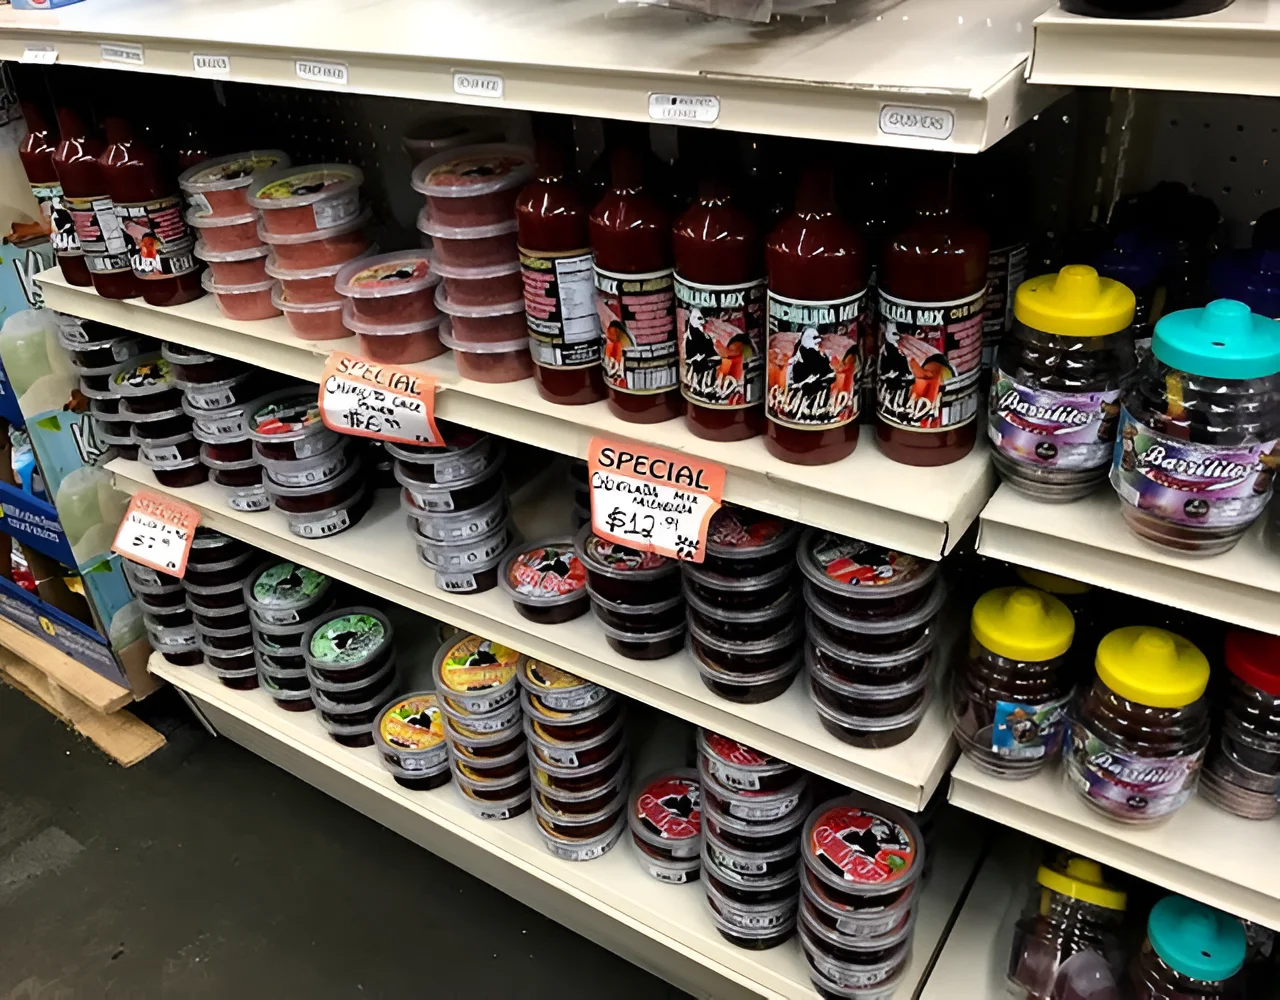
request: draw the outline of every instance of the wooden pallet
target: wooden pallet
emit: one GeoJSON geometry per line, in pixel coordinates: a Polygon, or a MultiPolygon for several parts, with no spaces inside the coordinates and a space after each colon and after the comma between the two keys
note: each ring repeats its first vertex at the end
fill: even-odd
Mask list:
{"type": "Polygon", "coordinates": [[[10,622],[0,619],[0,679],[22,692],[89,739],[120,764],[126,767],[136,763],[164,745],[166,741],[162,735],[128,711],[125,706],[154,690],[157,682],[143,670],[138,688],[130,690],[111,681],[10,622]]]}

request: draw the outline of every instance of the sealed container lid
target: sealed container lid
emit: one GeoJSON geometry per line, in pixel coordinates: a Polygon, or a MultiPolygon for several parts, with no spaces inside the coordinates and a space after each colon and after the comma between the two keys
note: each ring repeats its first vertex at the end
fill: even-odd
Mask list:
{"type": "MultiPolygon", "coordinates": [[[[282,266],[277,259],[274,250],[268,249],[268,255],[265,267],[266,273],[272,277],[285,280],[309,280],[335,276],[342,269],[352,262],[345,261],[312,268],[298,269],[282,266]]],[[[372,246],[351,260],[363,260],[377,253],[377,246],[372,246]]]]}
{"type": "Polygon", "coordinates": [[[357,453],[337,475],[327,480],[295,486],[285,486],[271,479],[269,474],[263,485],[267,492],[273,496],[296,497],[304,497],[335,490],[363,472],[363,462],[357,453]]]}
{"type": "Polygon", "coordinates": [[[493,342],[465,342],[454,339],[451,334],[451,325],[447,321],[440,326],[440,340],[448,349],[470,354],[502,354],[528,350],[528,337],[523,337],[513,340],[493,342]]]}
{"type": "Polygon", "coordinates": [[[727,590],[752,592],[767,589],[788,580],[793,575],[793,567],[789,562],[758,576],[744,576],[720,574],[706,570],[702,565],[683,561],[679,567],[686,577],[692,579],[705,588],[715,590],[727,590]]]}
{"type": "Polygon", "coordinates": [[[846,953],[862,954],[843,964],[849,969],[852,975],[868,974],[893,968],[902,960],[902,953],[906,948],[915,928],[918,911],[913,907],[901,917],[895,925],[886,932],[871,938],[858,938],[838,929],[833,929],[826,925],[806,908],[801,907],[802,924],[809,935],[826,943],[828,947],[846,953]],[[891,954],[877,962],[866,963],[865,958],[872,957],[867,953],[878,953],[892,949],[891,954]]]}
{"type": "Polygon", "coordinates": [[[319,241],[345,235],[363,227],[372,218],[372,209],[366,206],[358,215],[335,225],[308,232],[287,234],[270,232],[259,222],[257,228],[257,235],[263,242],[274,245],[296,245],[319,241]]]}
{"type": "Polygon", "coordinates": [[[760,655],[798,643],[802,635],[801,621],[797,618],[791,619],[774,634],[763,638],[748,641],[727,639],[705,632],[690,617],[688,623],[690,633],[700,644],[730,655],[760,655]]]}
{"type": "Polygon", "coordinates": [[[704,755],[707,768],[712,776],[729,788],[758,788],[760,777],[786,773],[795,769],[793,765],[751,747],[738,741],[699,727],[696,734],[698,750],[704,755]]]}
{"type": "Polygon", "coordinates": [[[1026,567],[1018,567],[1016,571],[1019,578],[1025,583],[1030,586],[1054,595],[1076,596],[1092,592],[1093,588],[1087,584],[1054,574],[1026,567]]]}
{"type": "Polygon", "coordinates": [[[919,826],[905,811],[862,794],[854,793],[820,805],[807,817],[801,842],[802,852],[806,864],[822,881],[844,892],[873,895],[905,888],[921,877],[924,868],[925,844],[919,826]]]}
{"type": "Polygon", "coordinates": [[[292,442],[326,430],[321,417],[316,389],[299,387],[277,390],[252,402],[246,412],[246,429],[249,437],[256,441],[269,442],[292,442]]]}
{"type": "Polygon", "coordinates": [[[593,533],[590,522],[581,528],[574,539],[574,547],[577,554],[589,570],[610,577],[639,583],[656,581],[678,570],[677,562],[659,554],[635,549],[601,538],[593,533]]]}
{"type": "Polygon", "coordinates": [[[256,183],[247,194],[248,203],[258,209],[275,209],[301,207],[333,199],[359,188],[364,178],[363,172],[356,166],[344,164],[315,164],[296,166],[282,165],[255,179],[256,183]]]}
{"type": "Polygon", "coordinates": [[[1135,294],[1128,287],[1113,279],[1100,277],[1094,268],[1086,265],[1074,264],[1063,267],[1058,273],[1042,275],[1023,282],[1015,292],[1014,315],[1019,321],[1030,328],[1054,335],[1085,338],[1106,335],[1123,331],[1133,322],[1136,304],[1135,294]]]}
{"type": "Polygon", "coordinates": [[[526,309],[523,297],[503,303],[476,305],[467,305],[454,303],[448,299],[445,286],[441,285],[436,291],[434,300],[437,308],[449,315],[476,318],[483,318],[521,313],[526,309]]]}
{"type": "Polygon", "coordinates": [[[698,773],[691,769],[676,769],[649,775],[637,783],[629,814],[629,824],[633,833],[645,842],[671,850],[676,857],[697,857],[701,843],[701,788],[698,773]]]}
{"type": "Polygon", "coordinates": [[[1125,892],[1113,886],[1105,880],[1102,867],[1098,862],[1078,856],[1070,856],[1063,865],[1053,867],[1046,865],[1040,867],[1037,874],[1037,882],[1045,888],[1069,897],[1110,910],[1123,911],[1126,906],[1127,897],[1125,892]]]}
{"type": "Polygon", "coordinates": [[[328,595],[332,582],[328,576],[291,561],[272,559],[263,563],[247,579],[245,585],[245,601],[253,610],[262,614],[277,616],[284,614],[296,615],[295,621],[302,621],[306,611],[323,601],[328,595]]]}
{"type": "Polygon", "coordinates": [[[166,360],[181,365],[191,366],[229,360],[200,349],[166,341],[161,343],[161,356],[166,360]]]}
{"type": "Polygon", "coordinates": [[[915,591],[932,581],[938,573],[939,564],[852,538],[811,528],[805,531],[799,542],[797,560],[802,573],[822,589],[850,598],[883,599],[915,591]]]}
{"type": "Polygon", "coordinates": [[[425,206],[417,216],[416,229],[431,236],[447,239],[482,239],[511,234],[517,232],[517,223],[515,219],[481,226],[459,227],[444,225],[432,221],[425,206]]]}
{"type": "Polygon", "coordinates": [[[1228,669],[1243,681],[1269,695],[1280,697],[1280,637],[1242,629],[1232,629],[1227,632],[1225,639],[1225,662],[1228,669]]]}
{"type": "Polygon", "coordinates": [[[423,320],[397,324],[373,323],[359,317],[355,312],[350,302],[344,302],[342,320],[345,327],[352,332],[368,336],[402,336],[441,328],[446,321],[445,316],[439,315],[423,320]]]}
{"type": "Polygon", "coordinates": [[[444,445],[437,447],[418,446],[388,441],[384,443],[384,448],[393,458],[416,465],[431,465],[436,482],[442,483],[471,478],[488,464],[493,446],[492,436],[471,429],[437,421],[438,428],[444,437],[444,445]]]}
{"type": "Polygon", "coordinates": [[[468,266],[446,263],[438,260],[437,256],[430,250],[426,250],[433,271],[442,277],[469,280],[477,280],[490,279],[520,272],[521,265],[518,259],[491,265],[477,266],[468,266]]]}
{"type": "Polygon", "coordinates": [[[441,646],[434,657],[433,672],[438,690],[446,694],[468,695],[482,693],[498,694],[515,685],[523,654],[509,647],[475,635],[463,635],[441,646]]]}
{"type": "Polygon", "coordinates": [[[277,282],[270,278],[246,284],[226,285],[215,282],[211,270],[206,270],[201,273],[201,285],[207,291],[217,295],[233,295],[265,292],[271,289],[273,305],[275,303],[275,290],[278,286],[277,282]]]}
{"type": "Polygon", "coordinates": [[[248,260],[267,256],[270,252],[268,246],[262,245],[227,251],[220,251],[212,250],[201,240],[196,243],[193,251],[195,256],[200,259],[211,262],[232,262],[248,260]]]}
{"type": "Polygon", "coordinates": [[[147,396],[177,388],[169,362],[164,359],[159,352],[154,352],[132,358],[124,363],[111,369],[110,386],[113,392],[122,397],[147,396]]]}
{"type": "Polygon", "coordinates": [[[384,709],[374,730],[375,742],[384,749],[417,753],[441,752],[442,757],[445,738],[443,718],[435,692],[423,692],[402,696],[384,709]]]}
{"type": "Polygon", "coordinates": [[[527,658],[518,674],[518,678],[524,689],[550,707],[561,710],[580,709],[604,701],[611,692],[597,684],[578,677],[560,668],[536,659],[527,658]]]}
{"type": "Polygon", "coordinates": [[[573,542],[567,538],[547,539],[522,545],[506,558],[499,574],[499,584],[516,603],[538,606],[553,606],[567,603],[580,597],[586,584],[586,568],[574,549],[573,542]]]}
{"type": "Polygon", "coordinates": [[[1156,323],[1152,341],[1152,352],[1158,360],[1173,368],[1204,377],[1232,380],[1263,378],[1280,373],[1280,322],[1252,313],[1245,303],[1229,299],[1217,299],[1202,308],[1182,310],[1165,315],[1156,323]]]}
{"type": "Polygon", "coordinates": [[[1107,687],[1124,699],[1155,708],[1176,708],[1191,704],[1203,695],[1209,679],[1210,670],[1207,658],[1196,646],[1181,636],[1158,628],[1143,626],[1130,626],[1113,631],[1104,636],[1097,648],[1096,663],[1098,677],[1107,687]]]}
{"type": "MultiPolygon", "coordinates": [[[[818,630],[810,629],[807,634],[809,644],[830,657],[849,664],[874,669],[886,669],[928,656],[932,651],[936,637],[926,633],[909,647],[889,652],[864,652],[846,648],[818,630]]],[[[858,686],[835,679],[836,683],[854,687],[858,686]]],[[[823,670],[824,677],[830,676],[828,672],[814,664],[817,670],[823,670]]],[[[923,672],[928,673],[927,667],[923,672]]]]}
{"type": "Polygon", "coordinates": [[[1176,972],[1197,980],[1214,983],[1225,981],[1239,972],[1244,963],[1247,943],[1245,930],[1239,919],[1203,904],[1178,896],[1167,896],[1154,905],[1148,919],[1148,937],[1153,949],[1163,962],[1176,972]]]}
{"type": "Polygon", "coordinates": [[[756,558],[772,554],[793,544],[800,533],[799,526],[793,522],[735,505],[723,504],[712,516],[708,529],[706,551],[708,555],[726,559],[741,558],[756,558]]]}
{"type": "Polygon", "coordinates": [[[287,167],[291,161],[288,154],[280,150],[255,150],[226,155],[202,161],[184,171],[178,178],[179,187],[188,194],[202,194],[206,192],[231,190],[247,187],[254,181],[256,173],[260,178],[264,171],[280,167],[287,167]]]}
{"type": "Polygon", "coordinates": [[[559,708],[543,700],[541,696],[525,688],[521,693],[521,703],[525,714],[536,722],[556,726],[578,726],[594,720],[616,709],[619,705],[619,696],[612,692],[606,692],[606,696],[581,707],[569,708],[559,708]]]}
{"type": "Polygon", "coordinates": [[[346,263],[335,275],[335,289],[338,294],[353,298],[384,298],[420,292],[439,284],[442,277],[432,270],[430,258],[424,250],[408,250],[361,258],[346,263]]]}
{"type": "Polygon", "coordinates": [[[417,165],[411,174],[411,185],[415,191],[431,197],[458,198],[480,196],[523,186],[533,174],[535,162],[532,152],[524,147],[503,143],[491,143],[443,151],[417,165]]]}
{"type": "Polygon", "coordinates": [[[997,655],[1011,660],[1024,661],[1045,661],[1064,655],[1070,647],[1074,633],[1074,616],[1060,599],[1036,589],[1017,587],[1004,587],[989,591],[981,596],[974,606],[971,618],[971,634],[983,646],[997,655]]]}
{"type": "Polygon", "coordinates": [[[335,610],[316,619],[307,630],[302,639],[303,654],[308,664],[329,670],[342,670],[355,669],[386,656],[391,650],[394,632],[390,621],[380,612],[373,608],[356,607],[335,610]]]}
{"type": "Polygon", "coordinates": [[[272,305],[281,310],[288,313],[327,313],[341,310],[345,304],[345,300],[339,297],[319,302],[295,302],[289,299],[286,292],[280,283],[272,281],[271,298],[272,305]]]}
{"type": "Polygon", "coordinates": [[[257,223],[257,216],[251,212],[236,215],[224,216],[203,215],[203,211],[194,208],[187,211],[184,216],[185,221],[190,225],[198,229],[211,228],[221,228],[240,225],[257,223]]]}
{"type": "Polygon", "coordinates": [[[850,617],[838,609],[830,606],[823,600],[818,589],[809,580],[804,582],[802,591],[807,605],[811,635],[819,631],[812,627],[813,618],[817,618],[841,630],[856,633],[882,635],[893,634],[917,627],[934,619],[943,605],[946,593],[942,580],[938,579],[929,597],[917,608],[901,616],[888,616],[883,618],[863,617],[850,617]]]}

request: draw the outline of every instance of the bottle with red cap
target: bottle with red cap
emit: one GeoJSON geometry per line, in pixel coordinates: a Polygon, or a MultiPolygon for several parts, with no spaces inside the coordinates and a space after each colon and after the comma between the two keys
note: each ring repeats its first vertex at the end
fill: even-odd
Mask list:
{"type": "Polygon", "coordinates": [[[1224,661],[1228,672],[1224,707],[1218,732],[1201,783],[1201,793],[1219,807],[1249,819],[1269,819],[1277,813],[1277,794],[1280,790],[1280,636],[1239,629],[1227,632],[1224,661]]]}

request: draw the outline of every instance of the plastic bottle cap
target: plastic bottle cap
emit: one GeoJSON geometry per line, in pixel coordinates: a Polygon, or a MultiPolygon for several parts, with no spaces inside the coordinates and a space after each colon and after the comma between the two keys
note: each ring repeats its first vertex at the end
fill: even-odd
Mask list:
{"type": "Polygon", "coordinates": [[[1158,321],[1153,334],[1152,351],[1159,360],[1173,368],[1204,377],[1238,380],[1268,377],[1280,372],[1280,322],[1252,313],[1247,305],[1234,299],[1217,299],[1200,309],[1187,309],[1168,314],[1158,321]]]}
{"type": "Polygon", "coordinates": [[[1195,645],[1182,637],[1158,628],[1143,626],[1130,626],[1110,632],[1099,643],[1095,660],[1098,676],[1118,696],[1142,705],[1158,708],[1176,708],[1191,704],[1202,696],[1208,683],[1210,668],[1206,657],[1195,645]]]}
{"type": "Polygon", "coordinates": [[[971,620],[972,635],[981,645],[1002,657],[1013,660],[1035,662],[1052,659],[1065,653],[1070,647],[1074,632],[1074,620],[1071,612],[1061,600],[1046,593],[1029,588],[1005,587],[990,591],[980,597],[974,607],[971,620]]]}
{"type": "Polygon", "coordinates": [[[1045,866],[1040,867],[1037,874],[1037,882],[1042,886],[1053,891],[1103,908],[1120,911],[1125,910],[1127,899],[1126,893],[1105,882],[1101,865],[1092,860],[1072,855],[1068,861],[1064,872],[1045,866]]]}
{"type": "Polygon", "coordinates": [[[1154,950],[1161,960],[1177,973],[1206,982],[1224,982],[1242,969],[1246,952],[1246,936],[1243,926],[1237,918],[1184,897],[1170,896],[1159,901],[1152,909],[1148,922],[1148,937],[1154,950]]]}
{"type": "Polygon", "coordinates": [[[1025,567],[1017,567],[1017,576],[1029,586],[1039,589],[1051,594],[1074,596],[1090,593],[1093,589],[1090,585],[1071,579],[1046,572],[1025,567]]]}
{"type": "Polygon", "coordinates": [[[1225,662],[1228,669],[1244,682],[1272,696],[1280,696],[1280,637],[1242,629],[1233,629],[1227,633],[1225,643],[1225,662]]]}
{"type": "Polygon", "coordinates": [[[1015,293],[1014,313],[1017,319],[1026,326],[1051,334],[1075,337],[1094,337],[1120,332],[1132,324],[1136,303],[1135,295],[1128,287],[1113,279],[1100,277],[1094,268],[1086,265],[1075,264],[1065,266],[1056,274],[1041,275],[1023,282],[1015,293]]]}

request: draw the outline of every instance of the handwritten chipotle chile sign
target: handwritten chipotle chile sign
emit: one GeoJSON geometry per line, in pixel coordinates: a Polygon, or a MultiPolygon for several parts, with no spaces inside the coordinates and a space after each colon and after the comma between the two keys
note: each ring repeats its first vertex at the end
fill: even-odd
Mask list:
{"type": "Polygon", "coordinates": [[[340,433],[405,444],[436,447],[444,443],[434,417],[435,380],[430,376],[401,367],[373,362],[335,350],[329,355],[322,373],[319,392],[319,409],[325,426],[340,433]]]}

